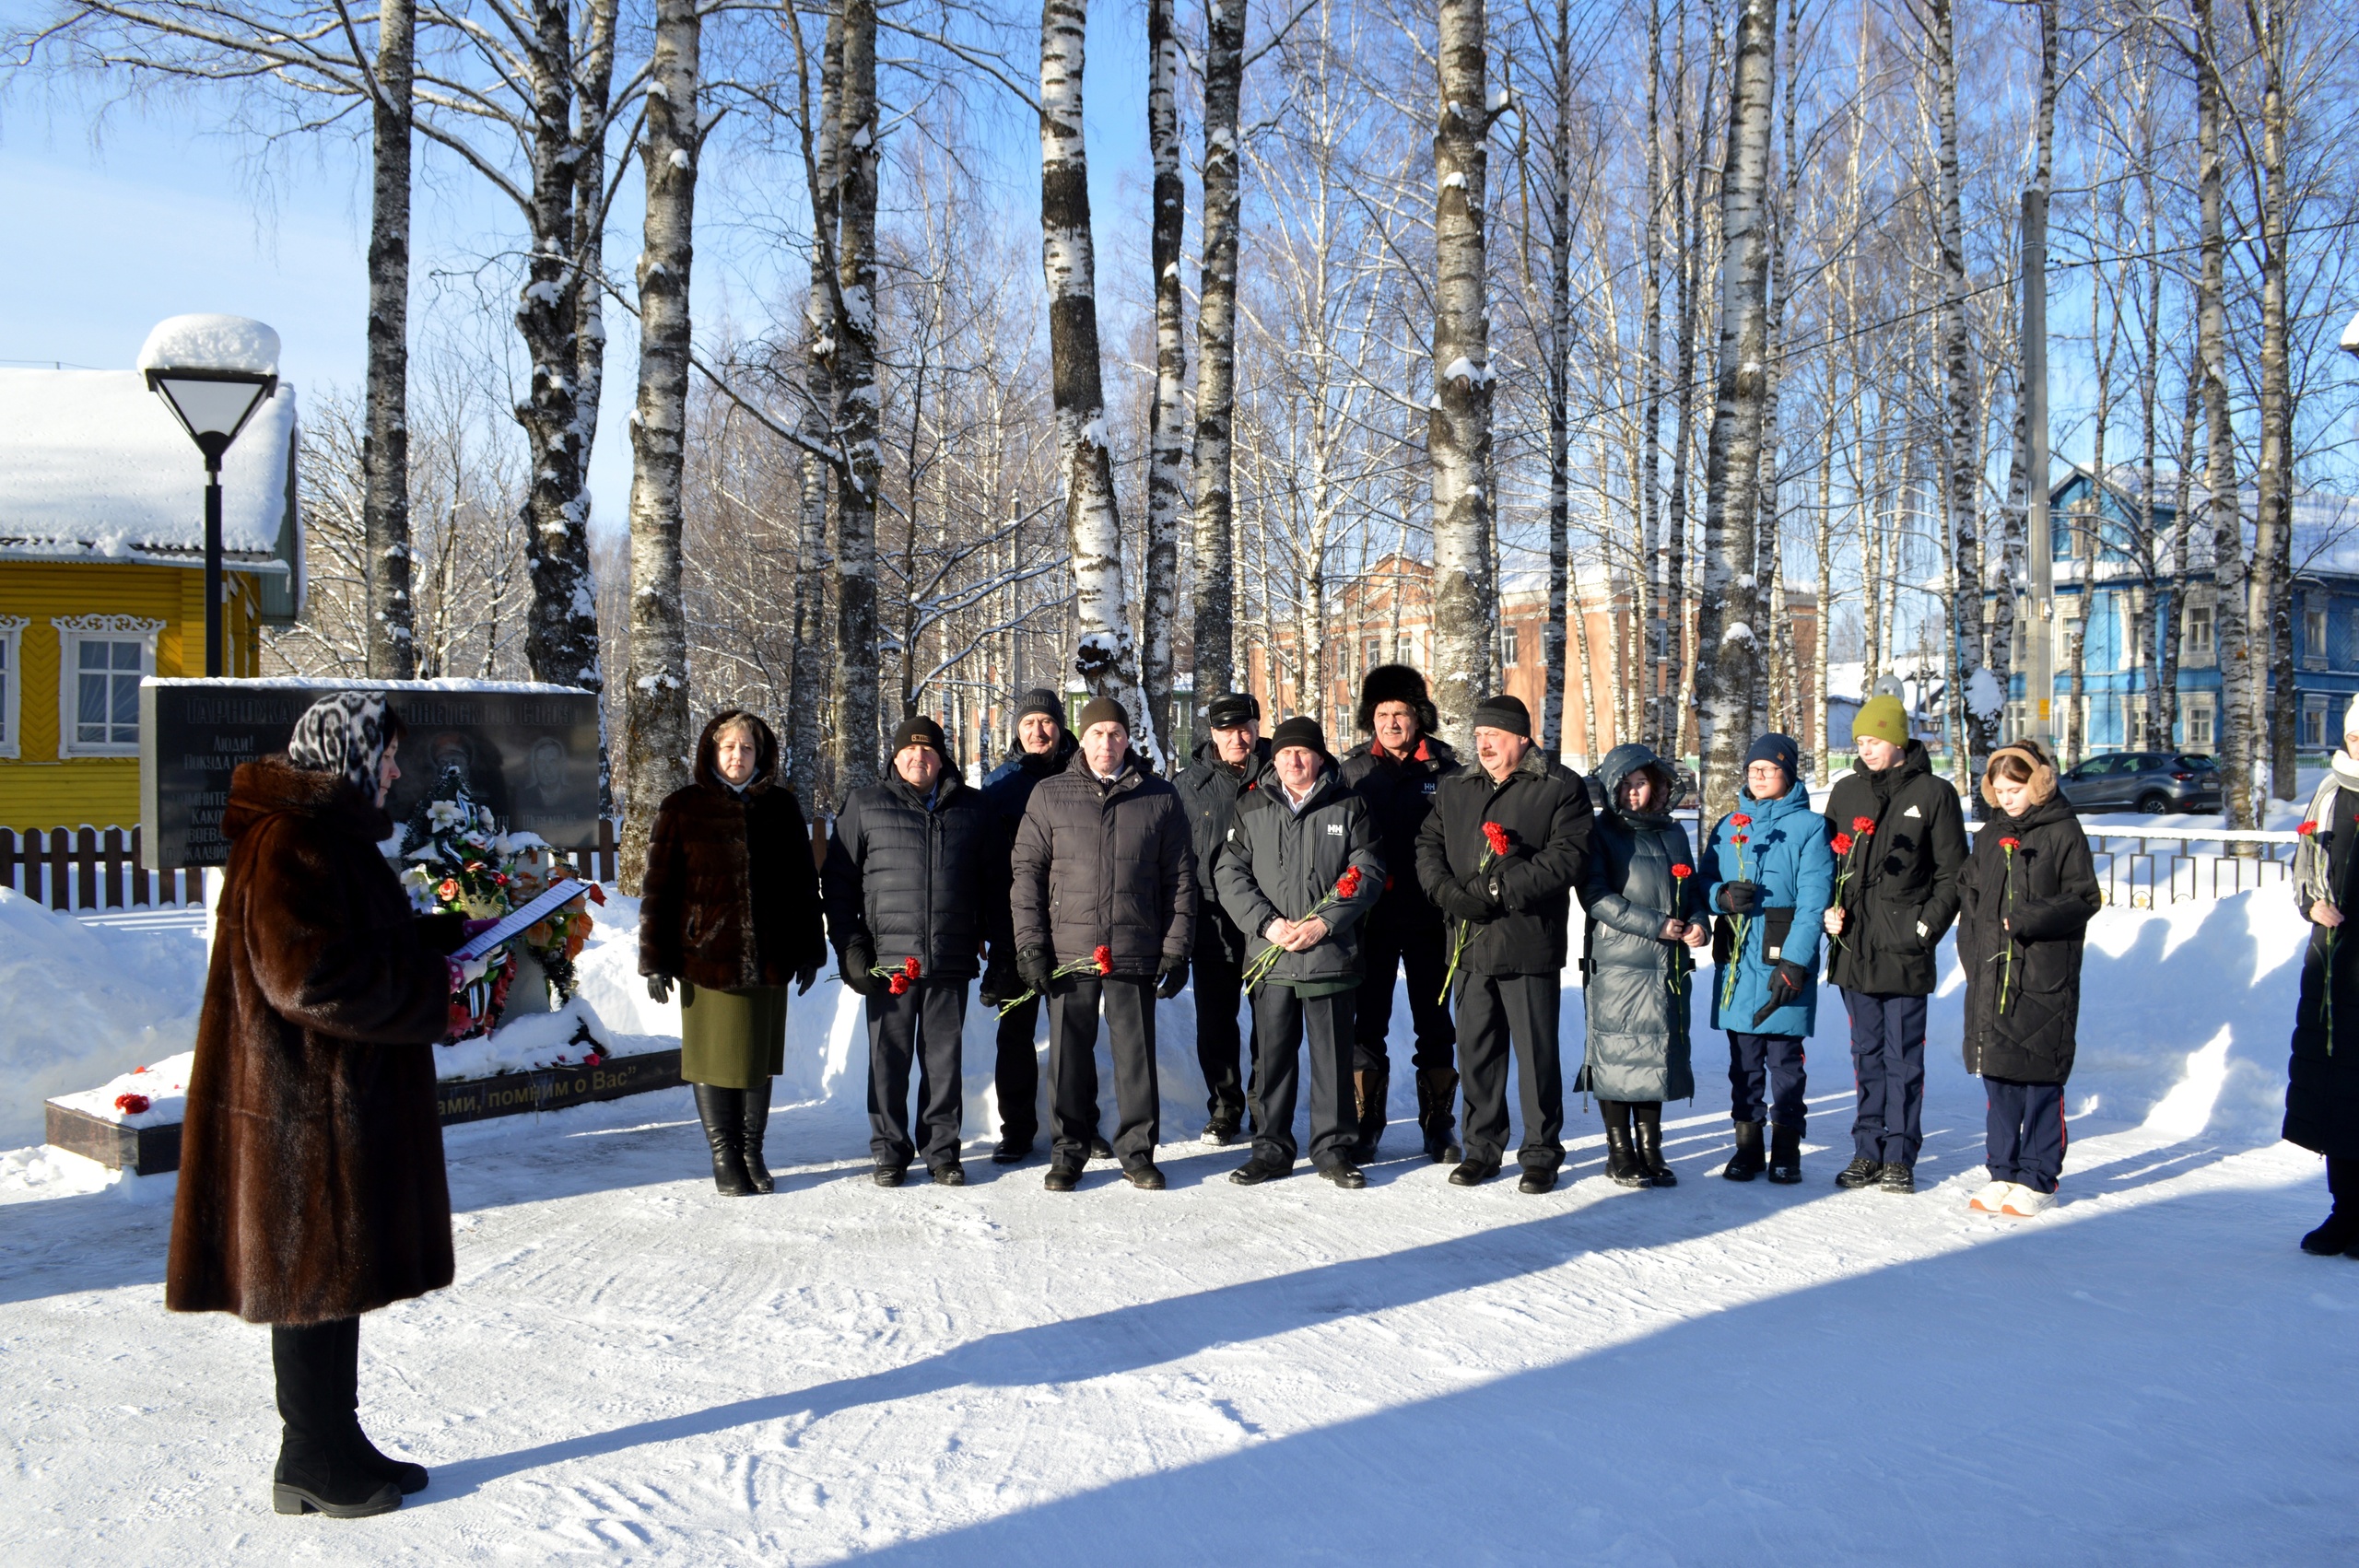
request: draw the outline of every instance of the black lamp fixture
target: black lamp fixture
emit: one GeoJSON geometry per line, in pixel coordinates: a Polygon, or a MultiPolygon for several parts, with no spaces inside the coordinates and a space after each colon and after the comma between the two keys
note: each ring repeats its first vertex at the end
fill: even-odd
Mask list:
{"type": "Polygon", "coordinates": [[[152,330],[136,362],[150,390],[159,394],[200,450],[206,467],[205,554],[205,675],[217,678],[224,673],[222,495],[219,480],[221,460],[257,408],[276,392],[280,342],[276,331],[257,321],[228,315],[193,314],[170,318],[152,330]]]}

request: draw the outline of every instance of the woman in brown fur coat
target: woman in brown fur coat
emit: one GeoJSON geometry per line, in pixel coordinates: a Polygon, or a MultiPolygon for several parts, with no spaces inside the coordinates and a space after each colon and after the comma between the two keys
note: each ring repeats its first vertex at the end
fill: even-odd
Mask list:
{"type": "Polygon", "coordinates": [[[221,826],[230,841],[188,1096],[166,1289],[169,1309],[230,1312],[273,1328],[273,1359],[284,1430],[273,1492],[276,1511],[355,1516],[388,1511],[428,1482],[423,1468],[388,1458],[371,1446],[357,1421],[358,1315],[451,1283],[454,1263],[431,1049],[446,1030],[451,986],[445,954],[460,939],[455,917],[417,918],[376,845],[393,831],[383,807],[403,726],[379,693],[349,692],[321,699],[299,721],[287,751],[237,767],[221,826]]]}
{"type": "Polygon", "coordinates": [[[732,708],[714,716],[699,739],[694,782],[665,797],[651,832],[640,904],[640,969],[659,1003],[677,982],[682,991],[682,1075],[692,1083],[720,1191],[738,1197],[774,1189],[762,1149],[774,1075],[782,1070],[789,978],[801,994],[813,985],[826,952],[818,883],[807,824],[795,795],[779,777],[780,748],[771,729],[757,715],[732,708]]]}

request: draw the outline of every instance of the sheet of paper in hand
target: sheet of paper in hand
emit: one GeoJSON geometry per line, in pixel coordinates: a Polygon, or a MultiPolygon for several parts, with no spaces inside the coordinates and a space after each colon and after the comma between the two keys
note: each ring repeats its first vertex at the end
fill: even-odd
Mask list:
{"type": "Polygon", "coordinates": [[[538,896],[506,916],[463,944],[450,956],[460,961],[480,958],[496,946],[518,935],[587,891],[587,883],[569,878],[557,883],[538,896]]]}

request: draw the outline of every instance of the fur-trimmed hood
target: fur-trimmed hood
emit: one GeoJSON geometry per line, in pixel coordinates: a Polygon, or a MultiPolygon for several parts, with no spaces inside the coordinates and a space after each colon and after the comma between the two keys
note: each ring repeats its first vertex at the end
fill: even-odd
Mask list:
{"type": "Polygon", "coordinates": [[[720,774],[717,764],[717,737],[723,728],[743,722],[752,729],[757,743],[757,761],[753,776],[741,790],[748,797],[765,792],[778,783],[781,750],[774,732],[760,716],[745,709],[732,708],[720,710],[705,726],[698,743],[694,778],[698,784],[729,795],[740,792],[740,787],[730,785],[720,774]]]}
{"type": "Polygon", "coordinates": [[[1990,777],[1990,768],[2002,757],[2013,755],[2031,764],[2032,773],[2029,781],[2031,805],[2042,805],[2056,798],[2059,789],[2058,772],[2054,762],[2036,741],[2020,740],[2002,746],[1992,753],[1979,787],[1982,799],[1994,812],[2000,809],[1990,777]]]}

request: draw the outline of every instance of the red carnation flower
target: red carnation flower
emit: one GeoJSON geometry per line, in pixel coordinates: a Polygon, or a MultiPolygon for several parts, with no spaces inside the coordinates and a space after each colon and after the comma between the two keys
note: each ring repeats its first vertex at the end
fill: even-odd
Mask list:
{"type": "Polygon", "coordinates": [[[583,1060],[585,1065],[589,1065],[594,1067],[602,1064],[604,1059],[602,1054],[594,1050],[585,1054],[583,1060]]]}
{"type": "Polygon", "coordinates": [[[2013,837],[2004,837],[2000,841],[2002,850],[2012,852],[2020,848],[2020,839],[2013,837]]]}
{"type": "Polygon", "coordinates": [[[1733,836],[1733,843],[1741,847],[1749,843],[1749,835],[1739,833],[1733,836]]]}
{"type": "Polygon", "coordinates": [[[1855,841],[1849,833],[1837,832],[1831,840],[1831,848],[1838,856],[1849,854],[1854,846],[1855,841]]]}
{"type": "Polygon", "coordinates": [[[1113,957],[1110,946],[1100,944],[1093,950],[1092,959],[1099,975],[1108,975],[1111,973],[1113,957]]]}
{"type": "Polygon", "coordinates": [[[1743,813],[1732,813],[1730,819],[1732,825],[1742,828],[1751,825],[1753,820],[1750,815],[1743,813]]]}
{"type": "Polygon", "coordinates": [[[1506,855],[1511,847],[1508,832],[1501,825],[1491,822],[1485,822],[1482,828],[1491,853],[1496,856],[1506,855]]]}
{"type": "Polygon", "coordinates": [[[895,996],[904,995],[909,989],[910,982],[906,973],[897,972],[890,977],[888,983],[888,993],[895,996]]]}
{"type": "Polygon", "coordinates": [[[1684,881],[1693,875],[1693,867],[1684,862],[1673,864],[1671,868],[1671,873],[1676,881],[1684,881]]]}
{"type": "Polygon", "coordinates": [[[1335,896],[1341,899],[1349,899],[1356,896],[1362,883],[1362,873],[1357,867],[1347,869],[1338,880],[1334,889],[1335,896]]]}
{"type": "Polygon", "coordinates": [[[147,1096],[132,1093],[126,1093],[117,1096],[113,1102],[115,1108],[128,1115],[137,1115],[149,1110],[151,1103],[147,1096]]]}
{"type": "Polygon", "coordinates": [[[920,962],[913,954],[905,960],[902,971],[907,979],[913,981],[920,977],[921,971],[920,962]]]}
{"type": "Polygon", "coordinates": [[[2305,821],[2299,825],[2296,830],[2298,836],[2306,837],[2313,837],[2317,834],[2318,824],[2315,821],[2305,821]]]}
{"type": "Polygon", "coordinates": [[[1875,827],[1874,820],[1870,816],[1861,815],[1853,817],[1851,826],[1852,832],[1859,837],[1871,837],[1875,827]]]}

